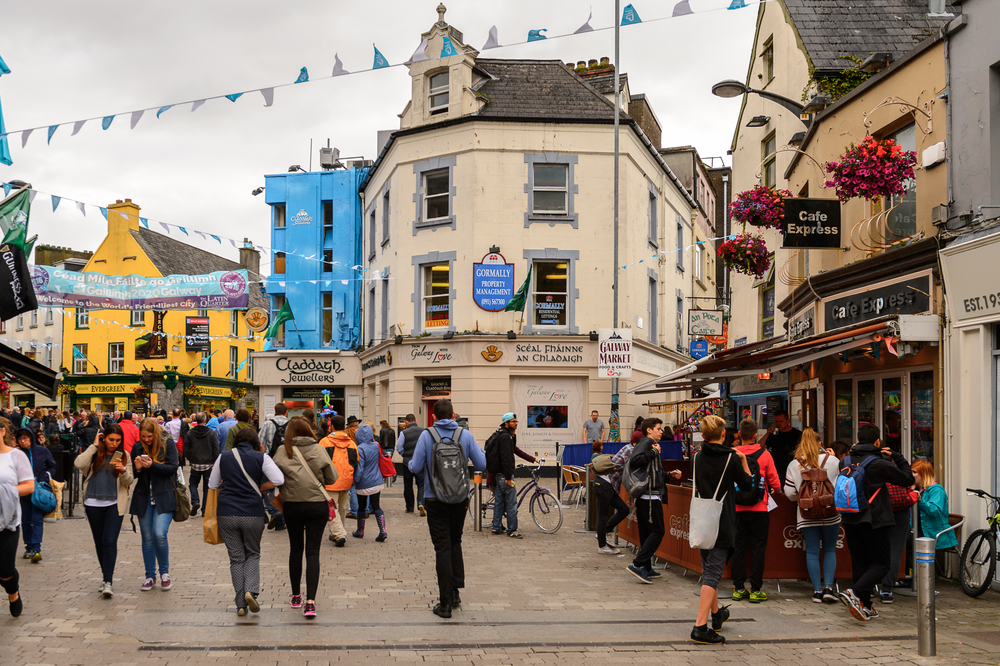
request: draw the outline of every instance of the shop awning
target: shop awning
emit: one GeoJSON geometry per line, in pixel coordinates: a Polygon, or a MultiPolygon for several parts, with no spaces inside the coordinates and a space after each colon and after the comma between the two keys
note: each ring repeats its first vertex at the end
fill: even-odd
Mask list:
{"type": "Polygon", "coordinates": [[[55,398],[62,375],[16,351],[4,345],[0,345],[0,371],[9,376],[35,389],[50,398],[55,398]]]}
{"type": "Polygon", "coordinates": [[[885,338],[894,338],[909,341],[937,340],[937,315],[890,315],[879,319],[822,333],[789,343],[784,336],[715,353],[657,379],[629,390],[628,393],[645,394],[679,389],[669,388],[687,383],[693,385],[702,382],[724,381],[735,377],[784,371],[797,365],[881,342],[885,338]]]}

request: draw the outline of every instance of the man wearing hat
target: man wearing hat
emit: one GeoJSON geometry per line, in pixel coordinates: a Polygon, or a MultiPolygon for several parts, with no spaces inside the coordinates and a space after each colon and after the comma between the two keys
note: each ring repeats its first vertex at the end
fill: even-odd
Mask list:
{"type": "Polygon", "coordinates": [[[504,413],[499,431],[500,436],[497,441],[497,450],[500,463],[500,471],[494,475],[488,475],[487,485],[495,484],[495,496],[492,534],[499,535],[506,533],[509,537],[519,539],[524,537],[517,530],[517,493],[514,479],[515,455],[531,463],[535,463],[536,459],[518,448],[516,444],[517,416],[513,413],[504,413]],[[504,530],[503,519],[506,514],[507,530],[504,530]]]}

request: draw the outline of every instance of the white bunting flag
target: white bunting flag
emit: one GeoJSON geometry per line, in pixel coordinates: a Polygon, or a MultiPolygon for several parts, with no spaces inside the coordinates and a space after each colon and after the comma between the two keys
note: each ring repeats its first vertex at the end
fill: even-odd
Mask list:
{"type": "Polygon", "coordinates": [[[24,148],[31,134],[35,130],[31,129],[22,131],[22,149],[24,148]]]}
{"type": "Polygon", "coordinates": [[[193,103],[191,108],[191,112],[195,111],[206,102],[206,99],[202,99],[194,102],[193,103]]]}
{"type": "Polygon", "coordinates": [[[497,48],[501,46],[498,41],[498,33],[497,28],[495,25],[490,28],[489,33],[488,39],[486,43],[481,50],[485,50],[495,48],[497,48]]]}
{"type": "Polygon", "coordinates": [[[71,136],[75,136],[82,128],[87,121],[88,120],[81,120],[75,122],[71,136]]]}
{"type": "Polygon", "coordinates": [[[265,107],[270,107],[273,103],[274,91],[274,87],[259,89],[264,98],[265,102],[265,107]]]}
{"type": "Polygon", "coordinates": [[[419,62],[429,60],[425,54],[425,50],[428,45],[428,41],[425,37],[421,42],[411,57],[411,62],[419,62]]]}
{"type": "Polygon", "coordinates": [[[143,115],[145,110],[140,110],[132,112],[130,120],[130,129],[134,129],[137,124],[143,115]]]}
{"type": "Polygon", "coordinates": [[[85,209],[85,204],[82,202],[78,202],[77,200],[76,205],[80,211],[83,215],[85,218],[86,214],[85,209]]]}
{"type": "Polygon", "coordinates": [[[345,70],[343,64],[339,58],[339,54],[335,53],[335,64],[332,72],[332,76],[337,76],[349,74],[351,73],[345,70]]]}

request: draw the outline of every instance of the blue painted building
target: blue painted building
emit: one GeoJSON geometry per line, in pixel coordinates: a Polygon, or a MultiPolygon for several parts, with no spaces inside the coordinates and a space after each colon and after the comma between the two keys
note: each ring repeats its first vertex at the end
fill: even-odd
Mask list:
{"type": "Polygon", "coordinates": [[[266,283],[266,290],[271,300],[272,320],[287,299],[296,321],[285,324],[272,343],[275,348],[350,350],[360,345],[361,272],[354,268],[362,263],[362,209],[358,184],[364,179],[367,169],[351,168],[344,170],[266,175],[265,200],[271,207],[271,274],[266,283]]]}

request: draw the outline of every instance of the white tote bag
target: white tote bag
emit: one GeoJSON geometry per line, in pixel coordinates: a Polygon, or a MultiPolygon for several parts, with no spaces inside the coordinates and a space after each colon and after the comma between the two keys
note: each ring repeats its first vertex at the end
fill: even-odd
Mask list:
{"type": "Polygon", "coordinates": [[[715,499],[720,489],[732,456],[728,457],[721,477],[712,498],[701,498],[697,496],[696,459],[702,454],[698,453],[695,457],[692,464],[693,490],[689,518],[689,543],[691,548],[709,550],[715,547],[719,530],[720,518],[726,493],[724,493],[721,499],[715,499]]]}

